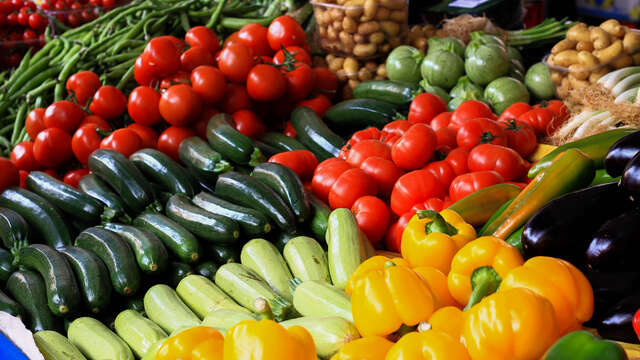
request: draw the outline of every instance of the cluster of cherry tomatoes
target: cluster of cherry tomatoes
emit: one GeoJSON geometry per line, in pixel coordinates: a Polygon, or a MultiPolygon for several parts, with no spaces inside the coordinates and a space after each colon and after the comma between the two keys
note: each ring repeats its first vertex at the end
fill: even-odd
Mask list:
{"type": "Polygon", "coordinates": [[[448,112],[444,100],[432,94],[420,94],[411,104],[408,120],[393,121],[382,129],[370,128],[356,132],[344,147],[337,158],[331,158],[320,163],[313,174],[311,188],[314,194],[328,203],[333,208],[348,208],[353,211],[360,226],[374,244],[384,239],[388,250],[399,251],[402,231],[417,210],[427,209],[439,211],[466,196],[485,187],[505,182],[525,187],[529,181],[526,175],[531,164],[525,160],[537,148],[538,137],[550,133],[568,118],[568,110],[561,101],[552,101],[532,107],[523,103],[513,104],[498,118],[485,103],[473,100],[463,102],[454,112],[448,112]]]}
{"type": "Polygon", "coordinates": [[[4,0],[0,2],[0,68],[8,68],[17,66],[28,48],[33,47],[40,48],[44,43],[44,32],[49,25],[49,21],[46,15],[39,9],[33,1],[15,0],[4,0]]]}
{"type": "Polygon", "coordinates": [[[110,10],[117,6],[118,0],[44,0],[40,6],[48,14],[55,17],[63,24],[68,27],[75,27],[91,21],[98,17],[101,12],[105,12],[110,10]]]}

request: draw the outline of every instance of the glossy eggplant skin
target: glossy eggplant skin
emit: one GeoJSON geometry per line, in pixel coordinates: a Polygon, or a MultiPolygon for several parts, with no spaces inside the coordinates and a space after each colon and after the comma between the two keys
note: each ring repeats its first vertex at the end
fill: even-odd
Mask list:
{"type": "Polygon", "coordinates": [[[631,343],[638,343],[638,338],[633,328],[632,321],[635,313],[640,307],[640,295],[636,294],[624,298],[606,312],[605,316],[596,322],[596,328],[600,336],[607,339],[631,343]]]}
{"type": "Polygon", "coordinates": [[[586,254],[587,267],[592,270],[604,272],[620,272],[638,270],[637,255],[640,251],[640,243],[638,240],[640,236],[640,210],[635,209],[608,220],[596,231],[587,249],[586,254]]]}
{"type": "Polygon", "coordinates": [[[620,182],[621,187],[632,197],[636,199],[640,199],[640,153],[638,153],[630,160],[625,169],[620,182]]]}
{"type": "Polygon", "coordinates": [[[585,252],[596,230],[607,220],[628,211],[632,206],[632,202],[619,187],[617,183],[608,183],[591,187],[570,193],[551,201],[537,212],[526,224],[521,239],[525,258],[530,258],[536,256],[548,256],[561,258],[581,267],[585,262],[585,252]]]}
{"type": "Polygon", "coordinates": [[[622,175],[628,163],[634,156],[640,152],[640,130],[623,137],[613,144],[606,155],[604,163],[607,173],[612,177],[617,177],[622,175]]]}
{"type": "Polygon", "coordinates": [[[599,321],[605,317],[611,308],[617,304],[621,299],[637,292],[640,287],[640,272],[616,272],[606,273],[591,271],[587,269],[581,269],[592,286],[594,293],[594,313],[592,319],[583,325],[587,327],[595,328],[599,321]]]}

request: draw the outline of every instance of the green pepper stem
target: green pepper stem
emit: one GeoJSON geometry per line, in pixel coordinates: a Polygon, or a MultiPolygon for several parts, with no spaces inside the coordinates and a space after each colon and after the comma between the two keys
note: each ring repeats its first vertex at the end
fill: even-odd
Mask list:
{"type": "Polygon", "coordinates": [[[490,266],[483,266],[475,269],[471,276],[471,282],[473,290],[468,302],[464,309],[466,311],[478,303],[484,298],[497,290],[501,282],[501,278],[497,272],[490,266]]]}
{"type": "Polygon", "coordinates": [[[432,221],[425,225],[425,230],[427,234],[437,232],[446,234],[450,236],[457,235],[458,231],[455,227],[448,223],[441,214],[432,210],[421,210],[417,212],[418,218],[422,219],[427,218],[432,221]]]}

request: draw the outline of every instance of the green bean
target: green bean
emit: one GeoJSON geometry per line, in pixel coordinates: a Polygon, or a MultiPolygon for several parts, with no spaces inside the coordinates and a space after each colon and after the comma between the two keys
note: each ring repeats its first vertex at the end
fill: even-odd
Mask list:
{"type": "Polygon", "coordinates": [[[150,16],[148,18],[140,20],[136,25],[131,27],[129,31],[121,37],[119,41],[112,48],[111,53],[116,54],[125,48],[127,40],[134,38],[134,36],[139,34],[147,23],[151,21],[154,17],[150,16]]]}
{"type": "MultiPolygon", "coordinates": [[[[34,108],[38,108],[43,107],[43,106],[45,103],[44,98],[41,96],[36,96],[36,100],[34,102],[34,108]]],[[[55,84],[55,80],[52,79],[53,83],[54,84],[55,84]]]]}
{"type": "Polygon", "coordinates": [[[57,38],[62,42],[62,49],[58,55],[54,57],[50,60],[49,65],[52,65],[60,62],[67,54],[71,45],[71,43],[65,36],[61,36],[57,38]]]}
{"type": "Polygon", "coordinates": [[[0,136],[2,136],[6,134],[12,130],[13,128],[13,124],[9,124],[0,129],[0,136]]]}
{"type": "Polygon", "coordinates": [[[153,9],[151,8],[153,7],[145,2],[138,4],[138,5],[120,12],[120,13],[113,18],[108,24],[107,22],[106,28],[109,28],[114,26],[117,22],[121,20],[125,17],[134,13],[140,10],[147,9],[153,9]]]}
{"type": "MultiPolygon", "coordinates": [[[[33,89],[26,93],[27,97],[32,97],[41,95],[44,92],[49,90],[55,86],[58,82],[56,79],[49,79],[41,84],[41,85],[33,89]]],[[[43,99],[40,97],[38,97],[38,99],[43,99]]]]}
{"type": "Polygon", "coordinates": [[[135,65],[132,65],[127,71],[122,78],[118,83],[116,87],[121,90],[122,90],[125,85],[133,78],[135,65]]]}
{"type": "Polygon", "coordinates": [[[213,29],[217,23],[220,16],[223,8],[225,4],[226,0],[219,0],[211,16],[211,17],[205,26],[211,29],[213,29]]]}
{"type": "Polygon", "coordinates": [[[11,144],[16,144],[16,140],[18,139],[19,134],[19,130],[23,125],[24,124],[27,107],[27,103],[26,102],[21,104],[19,108],[14,122],[14,126],[12,131],[12,135],[10,140],[11,144]]]}
{"type": "Polygon", "coordinates": [[[74,69],[76,64],[82,55],[81,48],[77,44],[78,48],[77,52],[73,50],[74,54],[68,62],[64,66],[58,77],[58,82],[55,87],[54,94],[54,102],[62,100],[64,96],[64,92],[65,84],[67,79],[71,74],[74,69]]]}
{"type": "Polygon", "coordinates": [[[106,56],[102,58],[99,58],[98,61],[104,63],[116,63],[124,61],[129,60],[138,56],[142,53],[143,48],[139,47],[132,51],[122,53],[115,55],[106,56]]]}
{"type": "Polygon", "coordinates": [[[44,69],[48,62],[48,58],[42,58],[42,59],[30,67],[26,70],[20,73],[20,74],[7,90],[7,92],[10,96],[16,92],[20,88],[29,80],[39,73],[44,69]]]}
{"type": "Polygon", "coordinates": [[[4,137],[0,136],[0,147],[2,147],[6,149],[1,153],[6,154],[10,151],[11,147],[11,143],[4,137]]]}
{"type": "Polygon", "coordinates": [[[230,29],[238,30],[247,24],[256,23],[264,26],[268,26],[278,15],[273,15],[275,16],[260,18],[240,18],[226,17],[221,19],[220,24],[224,27],[230,29]]]}
{"type": "Polygon", "coordinates": [[[181,12],[179,18],[180,18],[180,22],[185,32],[188,32],[191,27],[187,14],[185,12],[181,12]]]}

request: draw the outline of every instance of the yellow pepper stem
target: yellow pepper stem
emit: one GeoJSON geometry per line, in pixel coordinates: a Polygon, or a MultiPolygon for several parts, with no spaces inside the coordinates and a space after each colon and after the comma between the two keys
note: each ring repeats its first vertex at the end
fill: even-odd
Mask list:
{"type": "Polygon", "coordinates": [[[417,214],[419,219],[423,219],[427,218],[431,220],[430,222],[425,225],[425,230],[427,234],[437,232],[446,234],[450,236],[457,235],[458,231],[455,227],[448,223],[441,214],[432,210],[421,210],[417,212],[417,214]]]}
{"type": "Polygon", "coordinates": [[[502,279],[496,271],[491,266],[483,266],[474,270],[471,277],[471,282],[473,290],[468,302],[464,309],[466,311],[481,301],[485,297],[497,291],[502,279]]]}
{"type": "Polygon", "coordinates": [[[258,311],[258,314],[261,320],[273,320],[274,316],[270,306],[269,305],[269,304],[265,299],[260,297],[261,298],[256,298],[254,301],[254,308],[257,313],[258,311]]]}

